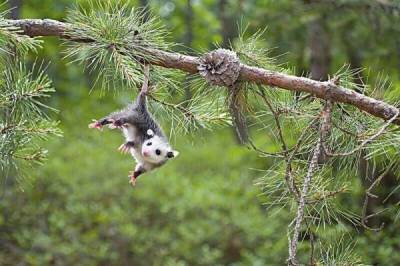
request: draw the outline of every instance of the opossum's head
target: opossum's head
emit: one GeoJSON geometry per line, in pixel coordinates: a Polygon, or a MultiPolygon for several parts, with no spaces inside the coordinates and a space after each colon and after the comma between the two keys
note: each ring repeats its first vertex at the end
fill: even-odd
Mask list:
{"type": "Polygon", "coordinates": [[[142,149],[142,155],[146,161],[157,164],[166,162],[168,160],[174,158],[178,156],[179,152],[172,149],[166,139],[160,137],[156,135],[154,135],[154,136],[147,140],[143,142],[142,149]]]}

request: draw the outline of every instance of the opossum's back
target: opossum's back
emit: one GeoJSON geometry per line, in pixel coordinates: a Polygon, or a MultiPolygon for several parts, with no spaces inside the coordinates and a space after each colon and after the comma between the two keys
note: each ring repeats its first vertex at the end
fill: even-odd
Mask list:
{"type": "Polygon", "coordinates": [[[132,115],[130,117],[129,122],[137,127],[138,134],[142,134],[146,138],[148,129],[152,129],[156,135],[160,136],[161,137],[165,137],[165,136],[161,128],[152,116],[147,110],[148,109],[143,109],[133,104],[129,106],[128,106],[132,115]]]}

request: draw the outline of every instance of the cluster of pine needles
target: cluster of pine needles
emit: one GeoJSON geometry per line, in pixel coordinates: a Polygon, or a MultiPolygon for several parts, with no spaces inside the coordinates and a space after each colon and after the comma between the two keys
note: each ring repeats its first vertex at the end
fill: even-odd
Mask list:
{"type": "Polygon", "coordinates": [[[15,27],[9,24],[5,18],[7,12],[0,13],[0,171],[4,177],[13,176],[17,176],[16,180],[21,180],[20,177],[24,175],[28,165],[40,163],[46,158],[47,152],[41,145],[49,136],[61,134],[57,127],[57,122],[51,120],[48,115],[48,111],[55,111],[44,103],[41,99],[49,97],[54,90],[50,80],[45,73],[45,67],[41,64],[34,62],[28,66],[24,61],[26,54],[30,51],[36,51],[40,46],[40,41],[21,34],[21,29],[15,27]]]}

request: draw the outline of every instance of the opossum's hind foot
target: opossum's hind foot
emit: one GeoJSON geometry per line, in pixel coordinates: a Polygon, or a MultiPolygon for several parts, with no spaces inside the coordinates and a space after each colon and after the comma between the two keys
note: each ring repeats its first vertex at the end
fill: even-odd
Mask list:
{"type": "Polygon", "coordinates": [[[129,141],[127,142],[126,142],[119,146],[118,150],[122,153],[126,153],[130,152],[130,149],[134,147],[134,143],[133,141],[129,141]]]}
{"type": "Polygon", "coordinates": [[[136,184],[137,179],[135,177],[131,176],[130,175],[130,179],[129,183],[133,186],[137,185],[136,184]]]}
{"type": "Polygon", "coordinates": [[[138,176],[142,174],[142,171],[130,171],[129,174],[129,176],[128,176],[130,179],[129,183],[133,186],[137,185],[136,184],[136,183],[138,176]]]}
{"type": "Polygon", "coordinates": [[[137,185],[136,184],[137,178],[137,174],[136,176],[135,171],[130,171],[129,174],[129,176],[128,176],[130,179],[129,183],[133,186],[137,185]]]}

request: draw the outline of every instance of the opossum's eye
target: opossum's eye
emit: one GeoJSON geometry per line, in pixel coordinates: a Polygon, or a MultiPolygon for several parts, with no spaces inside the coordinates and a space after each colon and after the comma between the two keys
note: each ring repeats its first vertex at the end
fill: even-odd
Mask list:
{"type": "Polygon", "coordinates": [[[161,151],[158,149],[155,150],[156,155],[161,155],[161,151]]]}
{"type": "Polygon", "coordinates": [[[152,145],[152,142],[149,142],[145,145],[150,146],[152,145]]]}

